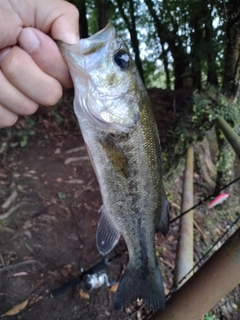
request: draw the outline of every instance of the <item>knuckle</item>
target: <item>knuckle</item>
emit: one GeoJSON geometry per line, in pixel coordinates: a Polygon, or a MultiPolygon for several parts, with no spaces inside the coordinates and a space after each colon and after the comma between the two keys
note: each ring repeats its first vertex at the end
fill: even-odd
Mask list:
{"type": "Polygon", "coordinates": [[[70,11],[71,9],[71,13],[72,17],[77,18],[75,19],[79,19],[79,12],[77,8],[74,4],[70,3],[67,3],[68,7],[67,10],[70,11]]]}
{"type": "Polygon", "coordinates": [[[16,53],[14,49],[12,49],[4,58],[1,64],[1,68],[3,69],[4,73],[7,73],[13,75],[18,74],[18,73],[20,69],[19,67],[21,66],[21,61],[19,57],[16,53]]]}

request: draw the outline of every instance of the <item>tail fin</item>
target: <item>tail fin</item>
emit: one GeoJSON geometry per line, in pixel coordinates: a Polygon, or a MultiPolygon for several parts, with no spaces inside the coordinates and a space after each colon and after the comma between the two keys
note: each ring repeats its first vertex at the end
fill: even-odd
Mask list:
{"type": "Polygon", "coordinates": [[[162,279],[161,272],[157,263],[155,270],[151,272],[148,270],[141,269],[139,270],[127,268],[120,281],[117,291],[115,295],[114,302],[115,309],[119,310],[123,307],[127,307],[138,299],[142,299],[145,306],[150,309],[155,310],[164,310],[165,306],[165,297],[162,279]]]}

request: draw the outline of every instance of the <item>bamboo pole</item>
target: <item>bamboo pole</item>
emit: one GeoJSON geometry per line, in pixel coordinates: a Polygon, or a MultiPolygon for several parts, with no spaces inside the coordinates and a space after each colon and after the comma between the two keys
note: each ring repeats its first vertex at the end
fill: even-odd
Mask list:
{"type": "MultiPolygon", "coordinates": [[[[179,282],[193,267],[193,211],[190,211],[180,219],[179,232],[179,236],[177,248],[176,263],[174,279],[175,284],[179,282]]],[[[193,167],[194,163],[193,159],[194,157],[194,152],[192,147],[190,147],[187,152],[186,163],[185,168],[182,197],[181,212],[185,212],[186,211],[193,206],[193,167]]]]}
{"type": "Polygon", "coordinates": [[[166,310],[163,312],[156,312],[149,320],[200,320],[204,314],[210,310],[220,299],[226,295],[235,287],[240,283],[240,227],[226,242],[182,287],[167,301],[166,310]]]}
{"type": "Polygon", "coordinates": [[[239,159],[240,157],[240,136],[237,135],[237,134],[232,128],[223,118],[219,116],[219,117],[216,118],[216,122],[217,126],[221,129],[229,143],[230,143],[235,152],[239,159]]]}
{"type": "MultiPolygon", "coordinates": [[[[166,310],[163,312],[156,312],[149,320],[200,320],[204,314],[210,310],[221,298],[225,296],[235,287],[240,283],[240,227],[226,242],[179,290],[167,301],[166,310]]],[[[240,158],[240,138],[222,117],[217,117],[216,123],[222,131],[239,158],[240,158]]]]}

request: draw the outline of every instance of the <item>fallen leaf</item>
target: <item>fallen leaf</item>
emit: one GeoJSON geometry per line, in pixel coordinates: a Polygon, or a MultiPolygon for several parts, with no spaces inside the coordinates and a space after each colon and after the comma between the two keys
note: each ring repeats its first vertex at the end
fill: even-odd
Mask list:
{"type": "Polygon", "coordinates": [[[166,283],[165,282],[163,283],[164,287],[164,291],[165,295],[167,295],[171,292],[170,291],[167,287],[166,283]]]}
{"type": "Polygon", "coordinates": [[[143,319],[142,316],[142,310],[138,310],[137,313],[137,320],[142,320],[143,319]]]}
{"type": "Polygon", "coordinates": [[[85,292],[81,289],[80,288],[79,293],[80,297],[84,299],[90,299],[90,298],[89,294],[85,292]]]}
{"type": "Polygon", "coordinates": [[[15,315],[17,314],[24,309],[27,305],[29,301],[27,298],[26,300],[25,300],[19,304],[18,304],[11,309],[7,312],[0,317],[6,316],[15,315]]]}
{"type": "Polygon", "coordinates": [[[17,190],[22,191],[24,191],[24,188],[20,185],[18,185],[17,188],[17,190]]]}
{"type": "Polygon", "coordinates": [[[114,284],[113,286],[111,286],[109,290],[112,292],[116,292],[116,291],[118,287],[118,284],[120,283],[118,283],[114,284]]]}

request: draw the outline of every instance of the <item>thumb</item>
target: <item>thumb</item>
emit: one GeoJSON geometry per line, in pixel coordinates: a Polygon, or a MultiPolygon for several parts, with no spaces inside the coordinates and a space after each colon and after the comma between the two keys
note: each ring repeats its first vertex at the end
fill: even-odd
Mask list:
{"type": "Polygon", "coordinates": [[[68,68],[65,61],[62,56],[54,40],[44,33],[37,29],[28,27],[23,29],[20,33],[18,37],[18,43],[21,48],[28,53],[37,65],[47,74],[53,77],[59,81],[64,87],[71,87],[72,83],[68,68]]]}
{"type": "MultiPolygon", "coordinates": [[[[60,0],[35,0],[36,28],[48,34],[50,30],[52,38],[56,40],[60,40],[70,44],[76,44],[79,40],[79,13],[76,7],[72,4],[66,1],[60,0]]],[[[33,1],[32,0],[28,0],[30,3],[30,6],[33,1]]]]}

